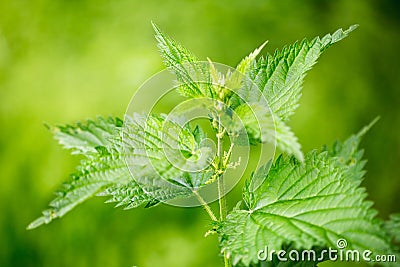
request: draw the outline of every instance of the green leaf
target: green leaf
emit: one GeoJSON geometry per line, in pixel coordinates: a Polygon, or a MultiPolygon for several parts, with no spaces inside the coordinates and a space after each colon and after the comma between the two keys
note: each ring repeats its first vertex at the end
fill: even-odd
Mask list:
{"type": "Polygon", "coordinates": [[[188,126],[181,126],[178,122],[180,118],[173,118],[176,120],[167,120],[167,116],[145,116],[136,114],[132,117],[126,117],[123,137],[120,133],[123,125],[122,120],[98,118],[94,121],[90,120],[85,123],[79,123],[73,126],[65,126],[54,128],[53,131],[56,137],[65,148],[72,149],[73,153],[81,153],[88,157],[81,164],[78,169],[57,193],[57,197],[50,203],[50,208],[44,211],[42,216],[29,225],[28,230],[50,222],[56,218],[61,217],[76,206],[94,195],[107,196],[111,197],[107,202],[118,202],[118,206],[123,205],[127,208],[137,207],[143,204],[152,205],[158,202],[190,195],[192,191],[197,189],[206,183],[212,176],[212,172],[206,168],[213,156],[211,148],[201,145],[204,135],[199,127],[192,131],[188,126]],[[132,175],[138,180],[140,184],[132,179],[132,175]],[[200,168],[201,172],[196,171],[200,168]]]}
{"type": "Polygon", "coordinates": [[[237,118],[233,117],[234,125],[241,125],[236,120],[241,120],[250,138],[250,143],[255,144],[261,142],[268,142],[272,143],[276,142],[276,146],[282,151],[295,156],[298,160],[303,161],[304,157],[299,144],[297,138],[285,122],[297,106],[301,93],[301,86],[306,73],[316,62],[323,51],[336,42],[346,37],[357,26],[352,26],[346,31],[339,30],[331,35],[329,34],[322,38],[317,37],[310,42],[306,40],[294,44],[285,48],[281,51],[276,51],[273,56],[269,54],[265,57],[261,57],[257,62],[255,59],[265,44],[241,61],[237,68],[241,72],[247,75],[245,79],[242,77],[236,77],[234,73],[227,78],[227,83],[233,84],[232,80],[243,84],[238,91],[238,95],[232,97],[230,103],[242,103],[241,105],[236,104],[232,106],[237,114],[237,118]],[[266,101],[267,105],[261,104],[266,101]]]}
{"type": "Polygon", "coordinates": [[[243,74],[246,74],[249,69],[251,65],[255,60],[256,58],[267,43],[267,41],[260,46],[260,47],[256,49],[251,53],[243,59],[241,61],[236,68],[236,70],[243,74]]]}
{"type": "Polygon", "coordinates": [[[201,145],[205,136],[199,126],[192,130],[186,125],[181,126],[179,122],[180,118],[169,118],[164,115],[159,116],[153,115],[148,116],[134,113],[132,117],[126,116],[123,138],[124,147],[120,149],[124,154],[130,170],[135,180],[125,184],[116,185],[108,188],[98,195],[111,197],[106,202],[116,202],[118,207],[123,205],[127,209],[134,208],[146,203],[151,206],[159,202],[189,196],[211,178],[212,172],[207,168],[212,157],[210,148],[201,145]]]}
{"type": "Polygon", "coordinates": [[[226,86],[231,89],[236,89],[240,87],[243,82],[244,79],[246,79],[245,74],[247,73],[251,66],[256,60],[256,58],[267,43],[267,41],[260,46],[260,47],[256,49],[251,53],[243,59],[240,62],[237,66],[235,71],[232,73],[228,73],[226,76],[226,86]]]}
{"type": "Polygon", "coordinates": [[[303,161],[304,157],[297,139],[289,127],[276,116],[272,115],[269,111],[267,107],[258,103],[253,103],[249,104],[243,104],[236,108],[235,111],[236,116],[233,117],[233,125],[238,129],[242,122],[246,130],[251,144],[256,144],[262,142],[268,142],[276,145],[282,152],[286,152],[290,155],[294,155],[299,161],[303,161]]]}
{"type": "Polygon", "coordinates": [[[105,203],[117,203],[115,207],[125,206],[124,210],[125,209],[129,209],[138,207],[142,205],[150,202],[154,202],[154,198],[150,197],[148,194],[144,193],[143,189],[133,180],[128,182],[128,183],[110,186],[103,191],[96,195],[99,196],[110,197],[105,203]]]}
{"type": "MultiPolygon", "coordinates": [[[[354,147],[346,147],[350,144],[356,145],[360,142],[350,142],[351,138],[337,151],[337,155],[331,155],[326,151],[319,152],[313,151],[306,155],[305,162],[301,164],[293,158],[282,156],[277,159],[259,186],[251,186],[253,182],[247,182],[243,193],[243,197],[246,208],[233,210],[227,217],[221,228],[221,246],[231,257],[234,264],[240,263],[246,265],[258,262],[257,252],[267,246],[271,250],[280,250],[284,245],[289,243],[298,249],[309,249],[314,246],[337,248],[336,242],[340,239],[345,239],[348,244],[347,249],[355,249],[361,251],[369,249],[378,254],[387,254],[392,251],[387,236],[382,229],[380,221],[375,219],[376,211],[370,208],[372,203],[365,200],[366,196],[365,189],[359,187],[363,171],[358,164],[360,152],[354,147]],[[344,153],[344,151],[354,151],[351,153],[344,153]]],[[[260,178],[258,173],[257,178],[259,183],[260,178]]]]}
{"type": "Polygon", "coordinates": [[[250,80],[242,89],[241,95],[247,96],[246,103],[257,102],[260,97],[259,90],[263,93],[267,100],[269,106],[274,114],[281,118],[282,121],[287,121],[297,107],[301,94],[302,84],[307,71],[310,70],[322,53],[324,51],[333,44],[347,37],[350,32],[358,26],[354,25],[345,31],[341,29],[332,34],[328,34],[322,38],[317,37],[310,41],[306,39],[283,48],[281,51],[277,51],[272,55],[268,55],[259,59],[256,63],[252,65],[246,74],[250,80]],[[254,84],[259,87],[255,88],[254,84]]]}
{"type": "Polygon", "coordinates": [[[89,120],[84,123],[80,122],[74,125],[67,125],[63,126],[49,127],[53,134],[55,139],[66,149],[71,149],[73,154],[80,154],[87,155],[91,153],[97,153],[99,147],[106,147],[110,145],[112,141],[111,139],[118,135],[123,124],[122,119],[110,117],[107,118],[99,117],[95,120],[89,120]]]}
{"type": "Polygon", "coordinates": [[[204,145],[198,134],[193,132],[187,125],[180,125],[179,118],[169,118],[163,115],[159,116],[152,115],[148,116],[135,114],[131,117],[127,117],[125,121],[124,144],[127,161],[133,175],[136,179],[154,177],[162,177],[163,180],[179,184],[185,187],[200,186],[199,181],[192,180],[191,177],[201,170],[207,170],[210,163],[214,155],[211,148],[204,145]],[[188,176],[187,174],[194,174],[188,176]]]}
{"type": "Polygon", "coordinates": [[[165,65],[171,69],[175,74],[179,82],[178,85],[179,92],[184,96],[193,98],[198,97],[209,97],[214,98],[214,94],[212,89],[208,66],[198,62],[198,59],[186,48],[162,32],[157,25],[153,23],[153,27],[156,34],[155,36],[162,56],[164,60],[165,65]]]}
{"type": "MultiPolygon", "coordinates": [[[[369,124],[361,129],[358,133],[351,136],[343,143],[337,141],[331,148],[326,147],[325,150],[329,152],[329,155],[339,158],[342,162],[342,164],[350,164],[355,162],[354,156],[358,154],[363,151],[358,151],[358,147],[362,138],[374,125],[380,119],[377,117],[369,124]]],[[[356,159],[359,160],[359,158],[356,159]]]]}
{"type": "Polygon", "coordinates": [[[158,26],[154,23],[152,23],[154,30],[156,34],[155,36],[158,42],[159,48],[167,66],[168,67],[173,67],[176,65],[181,65],[188,62],[193,63],[198,61],[196,57],[187,49],[183,46],[162,32],[158,26]]]}
{"type": "Polygon", "coordinates": [[[61,217],[74,208],[74,207],[103,190],[107,187],[115,183],[121,183],[129,181],[131,179],[129,170],[121,157],[116,157],[112,155],[108,155],[95,158],[91,160],[84,160],[77,170],[66,183],[64,183],[63,188],[56,193],[57,197],[49,204],[50,208],[44,211],[42,216],[33,222],[28,227],[28,229],[32,229],[44,224],[50,223],[53,219],[61,217]]]}
{"type": "Polygon", "coordinates": [[[368,125],[361,129],[358,133],[351,136],[344,142],[336,141],[331,148],[325,147],[324,150],[328,152],[331,157],[336,157],[341,164],[349,166],[346,173],[348,179],[352,179],[361,182],[365,173],[363,169],[367,161],[362,159],[363,154],[364,150],[358,150],[358,147],[362,138],[368,131],[379,119],[379,117],[377,117],[368,125]]]}
{"type": "Polygon", "coordinates": [[[396,243],[400,243],[400,214],[398,213],[396,214],[394,214],[390,215],[390,220],[384,222],[386,223],[384,224],[386,232],[391,236],[396,243]]]}
{"type": "Polygon", "coordinates": [[[78,123],[75,125],[69,125],[50,128],[58,141],[64,148],[72,150],[72,154],[83,154],[88,158],[83,161],[76,171],[57,193],[57,197],[50,203],[50,208],[44,211],[42,216],[29,225],[27,229],[33,229],[43,224],[47,224],[56,218],[61,217],[72,209],[77,205],[91,197],[113,183],[118,182],[127,181],[130,177],[129,170],[126,166],[122,158],[115,154],[112,148],[118,139],[123,124],[122,120],[115,118],[108,118],[98,117],[97,120],[89,120],[84,123],[78,123]]]}

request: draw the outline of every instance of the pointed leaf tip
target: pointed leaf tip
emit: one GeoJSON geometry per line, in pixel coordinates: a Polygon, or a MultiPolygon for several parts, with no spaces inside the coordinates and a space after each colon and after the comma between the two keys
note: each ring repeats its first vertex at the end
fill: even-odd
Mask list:
{"type": "Polygon", "coordinates": [[[46,222],[44,217],[41,217],[37,219],[31,223],[26,227],[27,230],[31,230],[36,228],[40,226],[46,222]]]}
{"type": "Polygon", "coordinates": [[[160,32],[160,28],[158,26],[155,22],[151,21],[151,25],[152,25],[154,31],[156,32],[160,32]]]}
{"type": "Polygon", "coordinates": [[[357,137],[360,138],[364,136],[380,119],[380,116],[378,116],[373,120],[369,123],[369,124],[365,126],[357,133],[357,137]]]}
{"type": "Polygon", "coordinates": [[[352,24],[346,32],[348,32],[348,33],[353,31],[359,27],[359,24],[354,24],[353,26],[352,24]]]}
{"type": "Polygon", "coordinates": [[[51,127],[49,123],[45,122],[43,122],[43,125],[46,129],[51,130],[51,127]]]}

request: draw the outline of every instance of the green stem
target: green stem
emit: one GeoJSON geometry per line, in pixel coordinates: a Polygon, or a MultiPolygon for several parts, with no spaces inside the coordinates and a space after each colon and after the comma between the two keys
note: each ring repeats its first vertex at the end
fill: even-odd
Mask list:
{"type": "MultiPolygon", "coordinates": [[[[218,183],[218,194],[219,202],[220,216],[220,220],[221,222],[225,220],[227,212],[226,204],[224,176],[223,173],[218,177],[217,185],[218,183]]],[[[217,144],[217,153],[219,165],[219,170],[223,170],[225,168],[224,164],[225,164],[224,160],[223,149],[223,137],[225,133],[222,129],[220,117],[218,115],[218,123],[217,144]]],[[[231,267],[231,263],[226,252],[224,252],[224,266],[227,267],[231,267]]]]}
{"type": "Polygon", "coordinates": [[[227,253],[225,251],[224,254],[224,267],[232,267],[230,259],[227,257],[227,253]]]}
{"type": "MultiPolygon", "coordinates": [[[[225,190],[224,177],[222,173],[218,178],[218,196],[219,200],[220,216],[220,221],[224,220],[226,216],[226,207],[225,190]]],[[[217,153],[219,165],[219,170],[223,170],[224,159],[223,154],[223,136],[224,132],[223,132],[219,116],[218,118],[218,124],[217,145],[217,153]]]]}
{"type": "Polygon", "coordinates": [[[218,191],[219,199],[220,217],[220,221],[221,221],[225,220],[226,216],[226,204],[225,191],[223,178],[222,174],[218,179],[218,191]]]}
{"type": "Polygon", "coordinates": [[[201,196],[197,191],[192,191],[195,195],[199,201],[202,206],[206,211],[209,215],[212,220],[214,221],[218,221],[217,217],[215,215],[210,207],[201,196]]]}

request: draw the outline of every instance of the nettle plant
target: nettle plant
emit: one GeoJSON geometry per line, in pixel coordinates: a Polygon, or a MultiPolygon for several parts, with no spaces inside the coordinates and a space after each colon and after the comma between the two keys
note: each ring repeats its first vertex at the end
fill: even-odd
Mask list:
{"type": "Polygon", "coordinates": [[[363,151],[358,148],[361,138],[374,122],[346,140],[303,154],[297,139],[287,124],[299,104],[304,77],[324,51],[347,36],[355,27],[311,39],[298,42],[264,56],[258,56],[264,44],[242,60],[235,69],[229,68],[222,73],[212,61],[201,62],[188,50],[161,32],[157,26],[153,25],[161,54],[169,71],[174,74],[173,92],[181,94],[188,102],[176,112],[157,114],[150,112],[128,112],[123,119],[102,117],[73,125],[50,127],[55,137],[63,147],[84,157],[78,169],[64,185],[43,215],[28,226],[30,230],[64,215],[80,203],[95,195],[106,196],[108,200],[128,209],[141,206],[150,207],[162,202],[183,206],[202,206],[210,217],[210,229],[207,234],[218,234],[224,266],[316,266],[319,262],[335,259],[323,253],[316,257],[298,258],[303,252],[312,250],[317,253],[330,249],[357,252],[371,251],[367,256],[373,260],[375,255],[385,255],[391,262],[398,253],[394,243],[400,239],[400,215],[394,215],[387,223],[379,220],[361,184],[365,173],[364,169],[363,151]],[[260,163],[244,183],[242,198],[232,210],[227,210],[226,200],[227,184],[234,185],[233,176],[243,170],[243,157],[234,155],[242,152],[244,147],[249,147],[248,155],[259,155],[260,163]],[[274,153],[261,154],[253,148],[267,144],[283,153],[275,158],[274,153]],[[209,129],[193,118],[206,117],[209,129]],[[218,213],[208,204],[213,201],[218,201],[218,213]]]}

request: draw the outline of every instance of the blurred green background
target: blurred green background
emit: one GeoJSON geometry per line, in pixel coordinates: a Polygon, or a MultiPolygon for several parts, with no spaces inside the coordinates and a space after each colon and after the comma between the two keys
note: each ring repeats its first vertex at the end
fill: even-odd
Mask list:
{"type": "MultiPolygon", "coordinates": [[[[368,160],[365,184],[381,218],[387,218],[390,213],[400,211],[400,181],[398,168],[400,159],[400,55],[400,2],[396,0],[373,0],[239,1],[182,1],[165,1],[51,0],[13,1],[0,1],[0,211],[0,267],[37,266],[137,266],[142,267],[175,266],[221,266],[216,237],[202,238],[209,220],[199,208],[186,209],[161,206],[146,210],[142,208],[126,211],[102,204],[103,198],[94,198],[61,219],[32,231],[25,230],[26,225],[39,216],[41,211],[52,198],[52,194],[74,169],[79,160],[60,148],[42,123],[69,123],[103,114],[122,116],[134,92],[144,80],[163,68],[149,21],[154,20],[162,29],[189,48],[202,59],[209,57],[217,62],[233,65],[265,40],[270,40],[266,50],[271,52],[298,39],[320,35],[357,23],[361,26],[348,38],[327,51],[306,79],[301,105],[290,123],[306,151],[348,136],[380,114],[381,120],[368,134],[363,142],[368,160]]],[[[238,189],[229,195],[230,208],[236,203],[239,194],[238,189]]]]}

